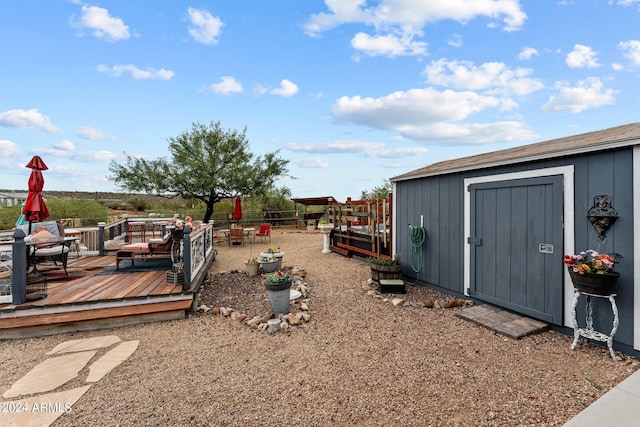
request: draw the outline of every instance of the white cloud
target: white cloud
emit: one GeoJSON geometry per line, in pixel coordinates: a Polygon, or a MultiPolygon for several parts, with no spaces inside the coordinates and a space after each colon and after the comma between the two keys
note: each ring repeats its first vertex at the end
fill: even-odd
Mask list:
{"type": "Polygon", "coordinates": [[[539,55],[539,53],[537,49],[530,47],[528,47],[524,46],[518,55],[518,59],[521,61],[529,60],[535,55],[539,55]]]}
{"type": "Polygon", "coordinates": [[[15,109],[0,113],[0,125],[7,127],[13,127],[19,129],[38,129],[51,134],[58,133],[59,129],[55,125],[51,124],[49,117],[43,115],[36,109],[27,110],[15,109]]]}
{"type": "Polygon", "coordinates": [[[579,82],[574,87],[565,82],[559,82],[556,84],[557,94],[550,97],[549,101],[543,105],[542,110],[546,112],[553,111],[568,111],[573,113],[577,113],[587,109],[613,104],[615,91],[611,89],[604,89],[602,81],[598,78],[590,78],[579,82]]]}
{"type": "Polygon", "coordinates": [[[454,34],[447,40],[447,44],[453,47],[461,47],[463,44],[463,36],[459,34],[454,34]]]}
{"type": "Polygon", "coordinates": [[[225,24],[217,17],[212,16],[207,10],[201,9],[188,8],[189,21],[192,25],[188,27],[188,33],[198,42],[209,45],[214,45],[218,43],[218,37],[220,36],[222,28],[225,24]]]}
{"type": "Polygon", "coordinates": [[[459,123],[444,123],[427,124],[423,126],[412,129],[410,135],[413,139],[425,141],[426,143],[436,145],[463,145],[497,143],[521,141],[534,139],[538,136],[533,132],[525,127],[522,123],[513,121],[501,121],[503,122],[469,124],[459,123]]]}
{"type": "Polygon", "coordinates": [[[106,133],[101,130],[90,127],[83,127],[78,131],[78,136],[79,136],[85,139],[92,140],[106,140],[110,139],[114,140],[119,138],[107,135],[106,133]]]}
{"type": "Polygon", "coordinates": [[[506,64],[499,62],[489,62],[476,67],[472,62],[464,61],[449,61],[445,59],[440,59],[427,65],[424,72],[429,83],[441,86],[464,90],[482,91],[488,94],[496,94],[524,96],[543,88],[543,84],[540,80],[529,77],[533,71],[527,68],[510,69],[506,64]]]}
{"type": "Polygon", "coordinates": [[[591,47],[578,44],[574,45],[574,50],[567,55],[566,60],[567,65],[572,68],[595,68],[600,66],[597,60],[596,54],[591,47]]]}
{"type": "Polygon", "coordinates": [[[372,26],[378,30],[391,28],[395,27],[401,31],[415,32],[427,24],[447,20],[452,20],[464,23],[478,17],[485,17],[494,21],[501,20],[505,31],[511,31],[518,30],[524,23],[527,17],[517,0],[457,0],[435,1],[397,0],[382,0],[374,7],[367,7],[367,0],[324,0],[329,11],[311,15],[304,25],[305,33],[311,36],[316,36],[325,31],[343,24],[359,23],[372,26]]]}
{"type": "Polygon", "coordinates": [[[18,146],[18,145],[13,142],[8,140],[4,140],[0,139],[0,156],[3,157],[9,157],[17,155],[20,153],[18,146]]]}
{"type": "Polygon", "coordinates": [[[92,30],[92,34],[97,38],[112,42],[120,40],[127,40],[130,36],[129,27],[123,23],[122,19],[110,16],[107,9],[94,6],[82,6],[82,13],[79,21],[74,25],[92,30]]]}
{"type": "Polygon", "coordinates": [[[392,34],[371,36],[361,32],[355,35],[351,41],[352,47],[370,56],[386,56],[393,57],[407,55],[425,55],[427,43],[414,41],[411,37],[399,37],[392,34]]]}
{"type": "Polygon", "coordinates": [[[394,158],[413,158],[427,153],[429,149],[422,147],[410,147],[408,148],[403,148],[387,149],[375,150],[369,151],[365,153],[366,157],[373,158],[385,158],[389,159],[394,158]]]}
{"type": "Polygon", "coordinates": [[[280,96],[284,97],[288,97],[292,96],[298,92],[298,86],[294,83],[284,78],[280,83],[280,87],[276,89],[270,90],[269,93],[280,96]]]}
{"type": "Polygon", "coordinates": [[[49,156],[60,158],[65,158],[78,161],[91,163],[96,162],[107,162],[118,157],[115,153],[110,152],[106,150],[92,151],[82,151],[76,150],[74,145],[69,140],[64,140],[49,149],[39,149],[38,153],[49,156]]]}
{"type": "Polygon", "coordinates": [[[73,143],[67,139],[65,139],[60,142],[56,144],[54,144],[54,148],[58,150],[64,151],[68,151],[70,152],[75,150],[75,147],[73,143]]]}
{"type": "Polygon", "coordinates": [[[131,64],[123,65],[115,65],[110,67],[102,64],[97,67],[98,72],[108,73],[113,76],[118,77],[126,72],[131,74],[132,78],[137,79],[148,79],[169,80],[174,76],[174,72],[162,68],[158,70],[150,68],[143,70],[131,64]]]}
{"type": "Polygon", "coordinates": [[[640,40],[629,40],[631,41],[626,41],[618,43],[618,48],[624,51],[624,56],[628,59],[632,61],[635,66],[640,66],[640,40]]]}
{"type": "Polygon", "coordinates": [[[618,0],[617,3],[618,5],[625,6],[631,6],[635,4],[640,4],[640,0],[618,0]]]}
{"type": "Polygon", "coordinates": [[[413,89],[405,92],[399,91],[379,98],[341,97],[333,106],[332,110],[335,117],[339,122],[354,123],[389,130],[400,130],[427,123],[465,119],[470,115],[491,107],[499,107],[500,101],[497,97],[483,96],[470,91],[455,92],[451,90],[439,91],[433,88],[424,89],[413,89]]]}
{"type": "Polygon", "coordinates": [[[311,154],[321,154],[325,155],[332,154],[360,154],[365,157],[370,158],[412,158],[426,153],[428,150],[423,147],[395,148],[387,148],[384,143],[366,141],[344,140],[335,141],[320,143],[290,143],[284,144],[285,148],[291,151],[298,152],[303,152],[311,154]]]}
{"type": "Polygon", "coordinates": [[[468,119],[471,115],[490,108],[502,108],[505,101],[497,97],[481,95],[471,91],[462,91],[458,92],[451,90],[439,91],[433,88],[426,88],[393,93],[379,98],[343,97],[337,100],[332,109],[336,121],[343,123],[351,123],[383,130],[390,130],[398,132],[405,138],[432,144],[465,144],[516,141],[530,139],[536,135],[517,122],[509,121],[484,124],[451,123],[468,119]]]}
{"type": "Polygon", "coordinates": [[[297,159],[293,160],[294,163],[301,167],[306,168],[329,168],[329,163],[322,158],[318,157],[305,157],[307,158],[297,159]]]}
{"type": "Polygon", "coordinates": [[[220,83],[212,84],[211,83],[210,88],[213,92],[226,95],[226,94],[233,93],[243,92],[243,86],[231,76],[222,76],[220,83]]]}
{"type": "Polygon", "coordinates": [[[303,152],[315,154],[336,154],[359,153],[365,153],[368,151],[384,148],[385,144],[376,142],[339,140],[337,141],[313,144],[309,143],[304,144],[300,143],[288,143],[284,144],[284,147],[291,151],[299,152],[303,152]]]}

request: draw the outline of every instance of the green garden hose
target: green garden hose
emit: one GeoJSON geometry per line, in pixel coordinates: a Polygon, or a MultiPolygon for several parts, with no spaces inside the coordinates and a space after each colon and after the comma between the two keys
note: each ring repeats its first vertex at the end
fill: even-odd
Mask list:
{"type": "Polygon", "coordinates": [[[422,269],[423,261],[423,245],[426,240],[426,230],[422,227],[416,227],[409,225],[409,235],[410,241],[412,245],[412,257],[411,262],[413,271],[417,273],[416,280],[417,284],[420,273],[422,269]]]}

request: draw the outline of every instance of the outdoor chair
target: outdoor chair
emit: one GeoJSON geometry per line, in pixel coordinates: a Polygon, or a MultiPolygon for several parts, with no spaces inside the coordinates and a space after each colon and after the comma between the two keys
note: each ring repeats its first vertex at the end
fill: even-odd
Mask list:
{"type": "Polygon", "coordinates": [[[228,240],[229,246],[231,246],[232,242],[240,242],[242,246],[243,244],[244,246],[244,232],[243,227],[238,226],[234,227],[232,226],[229,231],[228,240]]]}
{"type": "Polygon", "coordinates": [[[259,229],[257,233],[255,235],[260,237],[262,242],[267,237],[269,238],[269,242],[271,242],[271,233],[270,235],[271,228],[271,224],[261,224],[259,229]]]}
{"type": "Polygon", "coordinates": [[[56,221],[46,221],[37,223],[20,225],[18,228],[23,230],[26,234],[30,228],[32,232],[24,241],[30,241],[29,250],[29,261],[34,267],[34,271],[37,270],[37,264],[47,261],[52,261],[56,267],[61,263],[66,276],[68,276],[67,267],[69,248],[71,241],[67,240],[63,240],[65,236],[64,226],[60,223],[56,221]]]}

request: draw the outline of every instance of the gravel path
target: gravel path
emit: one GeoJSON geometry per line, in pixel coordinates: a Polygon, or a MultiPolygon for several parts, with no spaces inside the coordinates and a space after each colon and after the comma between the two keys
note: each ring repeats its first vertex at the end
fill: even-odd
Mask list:
{"type": "MultiPolygon", "coordinates": [[[[396,425],[445,426],[550,426],[564,423],[640,367],[638,360],[624,357],[617,363],[612,363],[605,346],[582,342],[574,352],[569,349],[571,338],[552,331],[515,341],[453,316],[458,308],[444,309],[395,306],[364,291],[370,268],[359,259],[348,259],[336,254],[321,255],[322,234],[292,231],[275,233],[272,242],[285,252],[283,265],[305,269],[310,321],[272,335],[222,315],[199,313],[182,320],[115,329],[0,342],[0,389],[2,393],[40,361],[54,347],[65,340],[112,334],[127,340],[140,340],[139,348],[131,357],[91,388],[73,407],[71,412],[60,417],[54,426],[168,426],[271,426],[292,425],[317,426],[350,425],[377,426],[396,425]]],[[[220,246],[211,274],[224,273],[204,289],[200,302],[214,308],[217,304],[244,312],[249,317],[269,309],[263,294],[250,288],[261,283],[238,279],[231,269],[243,270],[243,260],[264,250],[268,244],[257,243],[252,246],[236,247],[220,246]]],[[[415,302],[446,297],[426,288],[410,287],[407,300],[415,302]]],[[[86,372],[68,387],[80,384],[86,372]]]]}

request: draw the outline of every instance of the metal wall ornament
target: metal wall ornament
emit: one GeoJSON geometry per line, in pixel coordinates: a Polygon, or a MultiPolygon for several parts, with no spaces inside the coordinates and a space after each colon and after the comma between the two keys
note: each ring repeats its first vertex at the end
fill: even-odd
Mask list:
{"type": "Polygon", "coordinates": [[[590,222],[596,231],[600,240],[603,241],[609,228],[613,225],[618,218],[618,213],[611,204],[611,198],[607,195],[599,195],[594,197],[594,205],[589,209],[587,217],[590,222]]]}

